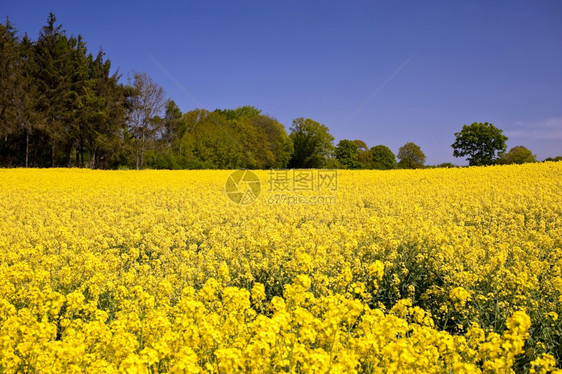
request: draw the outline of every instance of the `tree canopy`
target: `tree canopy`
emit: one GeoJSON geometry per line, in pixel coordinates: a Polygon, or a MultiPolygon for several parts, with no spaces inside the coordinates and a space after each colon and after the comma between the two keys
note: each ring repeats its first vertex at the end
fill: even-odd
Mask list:
{"type": "Polygon", "coordinates": [[[378,145],[371,148],[370,151],[372,158],[371,165],[373,169],[377,169],[384,170],[393,169],[397,166],[395,154],[387,147],[383,145],[378,145]]]}
{"type": "Polygon", "coordinates": [[[331,156],[334,149],[333,144],[334,138],[329,132],[328,127],[311,119],[298,118],[293,121],[291,129],[290,137],[293,143],[294,150],[289,166],[295,168],[319,168],[325,165],[327,157],[331,156]]]}
{"type": "Polygon", "coordinates": [[[358,169],[362,167],[362,165],[359,160],[359,152],[358,141],[354,141],[343,139],[337,145],[335,149],[335,156],[339,163],[346,168],[351,169],[358,169]]]}
{"type": "Polygon", "coordinates": [[[494,164],[501,155],[506,149],[506,141],[509,139],[503,135],[503,130],[496,128],[492,123],[475,123],[468,125],[464,125],[461,131],[455,134],[456,140],[452,145],[454,157],[461,157],[468,156],[469,165],[473,166],[480,165],[489,165],[494,164]]]}
{"type": "Polygon", "coordinates": [[[501,156],[499,160],[499,164],[519,164],[537,162],[536,157],[530,150],[523,146],[515,146],[501,156]]]}
{"type": "Polygon", "coordinates": [[[408,142],[399,149],[398,156],[399,161],[398,166],[401,168],[406,168],[411,169],[422,168],[424,165],[426,157],[425,155],[419,146],[412,142],[408,142]]]}

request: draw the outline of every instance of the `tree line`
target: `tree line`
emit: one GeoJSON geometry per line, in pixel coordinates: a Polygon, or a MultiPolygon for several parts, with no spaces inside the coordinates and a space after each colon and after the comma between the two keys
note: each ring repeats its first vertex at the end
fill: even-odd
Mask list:
{"type": "MultiPolygon", "coordinates": [[[[251,106],[210,111],[196,108],[183,114],[174,101],[166,98],[164,90],[145,73],[133,72],[126,83],[122,83],[119,71],[111,72],[111,62],[101,49],[94,54],[89,52],[81,36],[68,35],[51,12],[35,41],[25,35],[21,38],[8,18],[0,28],[0,167],[66,167],[159,169],[310,168],[384,169],[425,167],[425,155],[417,144],[410,142],[401,147],[396,156],[387,146],[379,145],[369,148],[364,141],[344,139],[334,146],[334,138],[326,126],[308,118],[295,118],[288,132],[276,119],[251,106]]],[[[505,136],[492,125],[475,123],[456,134],[457,140],[453,146],[455,157],[468,156],[470,165],[485,165],[495,163],[516,163],[537,161],[535,156],[524,147],[516,147],[505,154],[505,136]]]]}

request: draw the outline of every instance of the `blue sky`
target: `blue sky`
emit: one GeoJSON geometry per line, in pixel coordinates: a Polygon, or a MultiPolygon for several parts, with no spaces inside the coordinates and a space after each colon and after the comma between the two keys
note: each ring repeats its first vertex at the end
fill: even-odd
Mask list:
{"type": "Polygon", "coordinates": [[[562,154],[562,1],[363,1],[350,2],[336,1],[88,1],[55,1],[14,1],[0,5],[0,16],[10,18],[20,32],[35,38],[51,10],[69,34],[82,34],[91,53],[102,47],[125,81],[132,70],[147,72],[184,111],[200,107],[211,109],[252,105],[275,117],[289,129],[293,118],[308,117],[327,125],[336,139],[362,139],[370,146],[385,144],[396,153],[401,145],[413,140],[426,153],[428,165],[446,162],[466,164],[465,160],[452,157],[453,134],[471,122],[492,122],[509,137],[508,146],[525,145],[541,159],[562,154]],[[160,63],[190,95],[178,87],[154,61],[160,63]]]}

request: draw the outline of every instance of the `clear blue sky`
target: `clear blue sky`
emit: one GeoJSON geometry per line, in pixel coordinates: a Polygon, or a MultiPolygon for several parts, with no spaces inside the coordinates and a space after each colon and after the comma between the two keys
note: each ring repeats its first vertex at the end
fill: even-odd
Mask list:
{"type": "Polygon", "coordinates": [[[57,1],[16,1],[0,5],[0,17],[9,16],[20,32],[36,37],[51,10],[69,34],[82,34],[91,53],[103,48],[115,67],[123,73],[123,82],[132,70],[147,72],[185,112],[200,106],[209,109],[252,105],[275,117],[289,129],[293,118],[308,117],[327,125],[336,139],[362,139],[370,146],[385,144],[395,152],[406,142],[413,141],[426,153],[428,165],[446,162],[465,164],[464,159],[454,159],[450,145],[463,124],[490,122],[502,129],[509,138],[508,146],[525,145],[541,158],[562,155],[562,1],[340,1],[145,1],[105,0],[89,1],[61,0],[57,1]],[[152,55],[195,99],[183,92],[152,60],[152,55]]]}

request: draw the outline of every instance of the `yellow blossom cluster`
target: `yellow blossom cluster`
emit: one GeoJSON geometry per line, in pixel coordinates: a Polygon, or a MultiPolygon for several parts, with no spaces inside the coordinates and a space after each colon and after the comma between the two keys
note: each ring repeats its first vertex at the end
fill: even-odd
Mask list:
{"type": "MultiPolygon", "coordinates": [[[[549,163],[454,169],[375,171],[338,171],[334,204],[274,204],[266,187],[267,171],[258,171],[263,191],[252,205],[233,204],[223,189],[231,171],[104,171],[53,169],[0,170],[0,372],[73,373],[234,373],[292,372],[307,373],[447,373],[560,372],[562,351],[562,217],[562,163],[549,163]]],[[[312,196],[318,191],[297,191],[304,196],[312,196]]]]}

